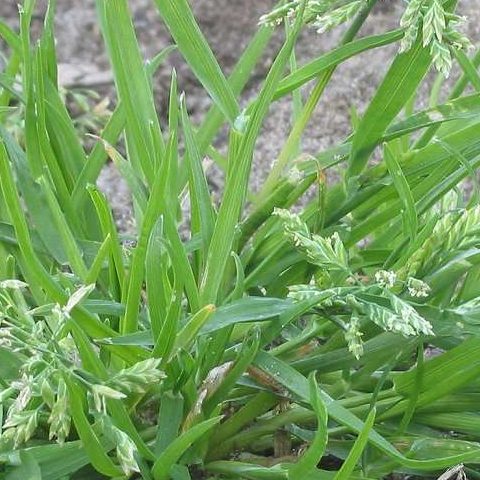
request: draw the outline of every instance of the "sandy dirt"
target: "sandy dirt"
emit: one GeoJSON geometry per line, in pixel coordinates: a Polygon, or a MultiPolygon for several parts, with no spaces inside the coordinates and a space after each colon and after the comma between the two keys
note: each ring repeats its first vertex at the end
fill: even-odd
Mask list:
{"type": "MultiPolygon", "coordinates": [[[[388,68],[394,47],[390,46],[365,53],[346,62],[339,67],[318,106],[303,140],[302,148],[304,152],[314,154],[340,140],[350,131],[350,116],[352,108],[362,112],[388,68]]],[[[97,24],[93,0],[59,0],[56,25],[58,54],[61,78],[67,84],[86,84],[115,100],[108,61],[97,24]]],[[[255,31],[258,18],[276,3],[271,0],[192,0],[191,3],[201,28],[212,47],[224,71],[228,74],[255,31]]],[[[273,105],[257,144],[251,188],[258,188],[269,169],[289,131],[291,114],[290,99],[287,98],[273,105]]],[[[171,68],[176,67],[180,88],[186,92],[188,107],[194,121],[199,121],[208,109],[210,102],[179,54],[172,54],[156,76],[155,87],[159,116],[164,118],[171,68]]],[[[172,42],[156,10],[153,0],[131,0],[130,4],[144,59],[150,58],[172,42]]],[[[296,49],[298,63],[302,64],[338,44],[342,32],[341,28],[321,36],[308,27],[302,34],[296,49]]],[[[383,32],[397,27],[403,4],[400,0],[381,0],[361,31],[360,36],[383,32]]],[[[98,181],[111,199],[118,215],[125,225],[130,215],[128,188],[120,182],[114,168],[108,165],[98,181]]],[[[280,46],[282,36],[280,31],[270,44],[243,96],[244,103],[258,91],[262,78],[280,46]]],[[[459,0],[461,12],[469,17],[468,33],[475,44],[480,44],[480,0],[459,0]]],[[[14,26],[17,21],[17,0],[3,0],[0,4],[0,16],[14,26]]],[[[44,4],[41,0],[35,20],[36,27],[40,28],[44,4]]],[[[213,183],[221,183],[221,179],[212,178],[213,183]]],[[[428,92],[428,86],[423,92],[424,98],[428,92]]]]}

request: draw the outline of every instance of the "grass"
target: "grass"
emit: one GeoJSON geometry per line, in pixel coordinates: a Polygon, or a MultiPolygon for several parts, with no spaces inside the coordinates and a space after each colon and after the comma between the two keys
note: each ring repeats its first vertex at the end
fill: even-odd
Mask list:
{"type": "Polygon", "coordinates": [[[179,50],[214,104],[199,125],[192,123],[172,72],[169,109],[164,127],[155,111],[151,77],[173,48],[144,63],[126,0],[96,0],[98,21],[114,72],[117,104],[90,151],[81,140],[94,121],[72,119],[57,83],[54,27],[55,1],[51,0],[39,42],[31,42],[30,25],[36,2],[28,0],[21,6],[18,32],[0,22],[0,32],[10,51],[0,80],[0,341],[0,476],[5,479],[60,480],[140,478],[145,480],[234,479],[375,479],[401,475],[423,478],[480,478],[480,424],[479,237],[480,211],[475,171],[480,163],[479,53],[465,53],[469,41],[456,30],[455,0],[409,0],[399,29],[370,37],[356,38],[376,0],[320,4],[304,1],[282,2],[264,18],[229,78],[225,77],[185,0],[159,0],[155,3],[179,50]],[[365,112],[353,121],[351,134],[336,146],[308,158],[302,155],[301,137],[336,67],[354,55],[395,42],[400,46],[365,112]],[[294,103],[291,132],[260,192],[248,191],[255,147],[263,122],[278,98],[289,95],[294,103]],[[94,185],[106,160],[112,160],[132,191],[136,229],[134,246],[123,242],[104,194],[94,185]],[[350,24],[337,48],[297,66],[294,47],[299,33],[307,22],[324,31],[346,22],[350,24]],[[241,112],[242,93],[277,24],[285,23],[285,42],[268,71],[258,96],[241,112]],[[214,204],[202,160],[209,151],[227,171],[219,205],[214,204]],[[432,91],[429,108],[417,111],[415,97],[429,69],[441,71],[432,91]],[[213,143],[225,123],[230,131],[225,155],[214,150],[213,143]],[[462,74],[451,90],[441,79],[456,61],[462,74]],[[325,173],[340,166],[342,174],[337,183],[325,183],[325,173]],[[300,93],[310,82],[315,85],[303,103],[300,93]],[[474,187],[469,195],[461,187],[468,178],[474,187]],[[181,204],[188,197],[190,212],[182,215],[181,204]]]}

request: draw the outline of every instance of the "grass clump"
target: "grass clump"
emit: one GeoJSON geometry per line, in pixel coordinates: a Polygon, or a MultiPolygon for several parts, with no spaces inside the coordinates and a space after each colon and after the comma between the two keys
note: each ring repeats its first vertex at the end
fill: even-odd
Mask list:
{"type": "Polygon", "coordinates": [[[479,213],[477,188],[468,196],[459,187],[480,165],[478,73],[479,55],[467,56],[468,41],[457,31],[456,1],[409,0],[399,30],[356,39],[376,1],[327,2],[305,1],[284,2],[260,20],[260,27],[227,80],[185,0],[155,1],[177,47],[214,103],[200,125],[192,125],[173,71],[166,127],[159,124],[150,79],[170,49],[143,63],[126,0],[96,0],[98,19],[114,73],[118,103],[93,148],[87,152],[78,136],[84,127],[72,120],[58,87],[54,34],[55,1],[50,1],[39,43],[32,43],[29,29],[36,2],[26,0],[20,9],[19,32],[0,24],[11,53],[1,79],[0,112],[4,119],[15,108],[22,113],[13,136],[6,120],[0,131],[0,475],[4,478],[51,479],[138,478],[153,480],[204,478],[287,479],[387,478],[391,475],[452,478],[480,476],[479,398],[479,213]],[[302,155],[300,138],[336,67],[351,56],[397,41],[399,49],[364,114],[344,141],[312,158],[302,155]],[[277,99],[291,94],[295,105],[291,131],[260,192],[248,191],[252,160],[262,124],[277,99]],[[136,228],[134,245],[126,243],[116,227],[108,202],[95,183],[108,157],[113,161],[132,190],[136,228]],[[299,31],[309,22],[322,32],[349,21],[340,46],[297,68],[293,52],[299,31]],[[241,94],[276,25],[284,21],[287,34],[256,98],[241,112],[241,94]],[[437,104],[438,88],[432,93],[431,108],[415,112],[413,99],[432,66],[446,75],[456,60],[462,72],[444,104],[437,104]],[[220,205],[215,205],[201,160],[208,150],[226,170],[220,205]],[[214,150],[216,136],[225,123],[230,131],[225,155],[214,150]],[[324,173],[344,162],[340,180],[327,186],[324,173]],[[180,204],[189,198],[189,235],[178,233],[185,222],[180,204]],[[315,84],[304,104],[299,93],[309,81],[315,84]],[[382,161],[368,162],[376,149],[382,161]],[[308,188],[316,194],[301,200],[308,188]],[[476,92],[463,94],[470,83],[476,92]]]}

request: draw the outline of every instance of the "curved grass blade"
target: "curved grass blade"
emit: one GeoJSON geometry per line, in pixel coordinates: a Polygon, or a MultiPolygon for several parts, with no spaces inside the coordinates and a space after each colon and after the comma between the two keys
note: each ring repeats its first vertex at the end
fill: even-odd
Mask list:
{"type": "Polygon", "coordinates": [[[434,125],[438,125],[455,120],[475,118],[480,114],[480,96],[479,93],[459,98],[414,114],[396,123],[387,129],[382,138],[385,142],[423,128],[434,125]]]}
{"type": "Polygon", "coordinates": [[[320,395],[318,385],[313,371],[309,376],[310,403],[317,417],[317,423],[316,432],[313,441],[308,449],[294,466],[289,469],[288,474],[288,478],[293,480],[301,478],[306,478],[309,474],[315,470],[325,452],[328,439],[328,427],[327,429],[328,415],[327,410],[324,402],[320,395]]]}
{"type": "MultiPolygon", "coordinates": [[[[375,430],[371,430],[368,436],[369,441],[386,455],[404,466],[420,470],[434,470],[442,468],[447,468],[453,464],[479,460],[480,448],[454,455],[421,460],[411,459],[404,456],[389,442],[375,430]]],[[[309,403],[309,388],[307,379],[283,361],[265,352],[261,351],[257,356],[254,362],[256,366],[264,371],[276,381],[291,391],[305,403],[309,403]]],[[[348,410],[322,391],[321,395],[327,407],[329,416],[334,419],[340,424],[344,425],[355,432],[359,433],[365,428],[365,423],[348,410]]]]}
{"type": "Polygon", "coordinates": [[[158,69],[166,59],[169,55],[177,49],[177,45],[169,45],[163,49],[151,59],[146,61],[145,67],[148,77],[152,78],[158,69]]]}
{"type": "MultiPolygon", "coordinates": [[[[205,335],[213,333],[226,327],[248,322],[260,322],[269,320],[277,316],[285,314],[286,317],[291,317],[290,312],[298,312],[298,306],[289,300],[259,297],[247,297],[217,308],[200,328],[198,335],[205,335]]],[[[144,331],[136,333],[104,339],[98,341],[112,345],[129,345],[150,346],[154,344],[154,340],[151,331],[144,331]]],[[[303,305],[302,310],[306,309],[303,305]]]]}
{"type": "Polygon", "coordinates": [[[170,477],[170,471],[173,466],[191,445],[201,438],[204,434],[218,424],[222,418],[220,415],[202,422],[194,426],[175,439],[160,455],[155,462],[152,469],[152,473],[155,480],[168,480],[170,477]]]}
{"type": "Polygon", "coordinates": [[[5,22],[2,19],[0,22],[0,35],[3,39],[9,46],[12,50],[18,54],[21,54],[22,48],[21,40],[11,27],[5,22]]]}
{"type": "Polygon", "coordinates": [[[103,447],[98,437],[91,427],[85,414],[83,404],[85,395],[81,388],[76,385],[66,374],[64,377],[66,383],[69,395],[70,404],[70,411],[77,431],[79,436],[82,441],[82,446],[88,456],[89,460],[95,469],[102,474],[108,477],[114,477],[121,476],[122,472],[120,468],[115,465],[105,452],[103,447]]]}
{"type": "Polygon", "coordinates": [[[335,475],[334,480],[350,480],[356,465],[367,445],[369,435],[374,424],[376,411],[373,408],[365,421],[365,425],[364,427],[358,436],[348,456],[343,463],[340,469],[335,475]]]}

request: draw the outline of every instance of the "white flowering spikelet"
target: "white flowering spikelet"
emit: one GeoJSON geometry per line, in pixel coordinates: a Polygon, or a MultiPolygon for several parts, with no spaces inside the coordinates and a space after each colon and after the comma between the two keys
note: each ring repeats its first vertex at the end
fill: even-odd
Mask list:
{"type": "Polygon", "coordinates": [[[465,18],[445,11],[441,0],[409,0],[408,4],[399,24],[404,28],[404,36],[401,42],[400,52],[404,52],[410,50],[413,46],[419,34],[421,34],[423,46],[429,48],[432,57],[432,61],[438,71],[448,77],[450,71],[452,66],[452,60],[451,49],[464,50],[471,48],[471,41],[456,28],[465,21],[465,18]]]}
{"type": "Polygon", "coordinates": [[[428,297],[431,290],[428,284],[418,279],[412,277],[408,277],[406,284],[409,294],[413,297],[421,298],[424,297],[428,297]]]}
{"type": "Polygon", "coordinates": [[[375,279],[376,283],[380,285],[382,287],[388,288],[392,288],[394,286],[397,279],[395,272],[392,271],[380,270],[375,273],[375,279]]]}
{"type": "Polygon", "coordinates": [[[144,393],[153,385],[159,382],[166,375],[162,371],[158,369],[161,359],[151,358],[137,363],[130,367],[120,371],[107,382],[108,386],[115,390],[117,390],[128,394],[132,392],[139,393],[144,393]]]}
{"type": "Polygon", "coordinates": [[[348,346],[348,350],[352,353],[357,360],[362,356],[363,352],[363,343],[361,338],[363,334],[360,330],[360,321],[358,315],[352,315],[350,322],[347,325],[344,335],[346,341],[348,346]]]}

